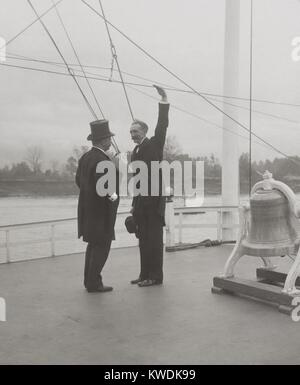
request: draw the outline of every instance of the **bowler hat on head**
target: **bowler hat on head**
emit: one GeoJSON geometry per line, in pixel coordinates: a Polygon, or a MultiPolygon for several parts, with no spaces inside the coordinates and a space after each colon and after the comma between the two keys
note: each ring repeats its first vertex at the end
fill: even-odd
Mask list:
{"type": "Polygon", "coordinates": [[[110,131],[109,126],[109,122],[106,120],[98,120],[90,123],[91,133],[87,138],[87,140],[91,140],[95,141],[104,139],[115,135],[110,131]]]}

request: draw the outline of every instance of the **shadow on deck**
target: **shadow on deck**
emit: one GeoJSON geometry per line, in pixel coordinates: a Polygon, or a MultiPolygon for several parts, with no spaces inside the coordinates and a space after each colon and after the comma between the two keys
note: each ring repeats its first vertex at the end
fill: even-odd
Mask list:
{"type": "MultiPolygon", "coordinates": [[[[0,364],[197,364],[290,364],[299,364],[300,341],[298,337],[300,324],[294,323],[291,318],[264,304],[226,295],[220,296],[211,294],[212,278],[220,272],[231,250],[230,245],[214,248],[198,249],[166,254],[164,264],[165,278],[163,286],[140,288],[129,284],[129,280],[138,276],[138,248],[116,249],[112,251],[103,273],[105,283],[114,286],[114,291],[110,293],[88,294],[82,286],[83,255],[79,254],[0,266],[0,297],[5,298],[7,306],[7,322],[0,322],[0,364]]],[[[253,258],[240,261],[239,274],[253,277],[259,262],[253,258]]]]}

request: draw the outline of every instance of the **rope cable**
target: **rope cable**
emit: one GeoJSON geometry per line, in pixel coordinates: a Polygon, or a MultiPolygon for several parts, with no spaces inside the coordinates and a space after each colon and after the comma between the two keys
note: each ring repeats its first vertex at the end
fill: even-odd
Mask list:
{"type": "MultiPolygon", "coordinates": [[[[71,76],[70,74],[61,72],[42,69],[29,67],[20,66],[3,63],[0,63],[0,66],[2,66],[22,69],[25,70],[30,70],[38,72],[46,73],[64,76],[71,76]]],[[[196,118],[200,118],[198,115],[195,114],[184,110],[178,107],[174,109],[176,109],[196,118]]],[[[153,88],[153,86],[131,83],[126,83],[129,87],[130,88],[134,89],[135,88],[131,85],[137,86],[141,86],[146,87],[153,88]]],[[[89,79],[100,81],[111,82],[108,78],[93,77],[89,77],[89,79]]],[[[210,124],[215,125],[215,126],[226,130],[226,128],[219,125],[203,118],[201,118],[203,121],[205,121],[210,124]]],[[[135,91],[139,92],[148,96],[154,98],[154,97],[147,94],[140,90],[135,89],[135,91]]],[[[243,136],[232,131],[230,131],[231,133],[239,136],[245,139],[247,138],[243,136]]],[[[259,144],[269,149],[269,145],[264,144],[260,142],[256,142],[259,144]]],[[[80,78],[84,78],[84,76],[82,75],[73,75],[80,78]]],[[[120,83],[121,85],[121,82],[116,80],[111,81],[115,83],[120,83]]],[[[299,166],[300,162],[295,161],[299,166]]]]}
{"type": "MultiPolygon", "coordinates": [[[[23,29],[13,37],[6,42],[5,45],[6,47],[21,35],[26,31],[33,25],[43,17],[47,14],[56,6],[62,2],[64,0],[59,0],[47,10],[44,12],[32,22],[23,29]]],[[[2,46],[1,48],[3,48],[2,46]]]]}
{"type": "MultiPolygon", "coordinates": [[[[166,90],[170,91],[194,94],[192,91],[184,89],[179,89],[164,83],[153,80],[134,74],[128,72],[122,71],[122,73],[132,77],[150,82],[152,87],[153,84],[157,84],[163,86],[166,90]]],[[[238,100],[242,101],[249,102],[249,98],[230,96],[224,95],[205,92],[201,91],[202,94],[210,97],[211,99],[218,102],[227,103],[231,105],[241,109],[249,110],[249,108],[237,105],[238,104],[232,104],[211,98],[214,97],[238,100]]],[[[11,54],[6,57],[17,60],[24,60],[43,63],[52,65],[65,66],[64,63],[56,62],[48,60],[45,60],[30,58],[26,56],[11,53],[11,54]]],[[[300,104],[281,102],[269,100],[261,99],[256,99],[252,98],[252,102],[295,107],[300,107],[300,104]]],[[[299,122],[276,115],[271,114],[261,111],[253,109],[252,111],[263,115],[270,116],[275,118],[280,119],[293,123],[299,124],[299,122]]],[[[81,65],[85,68],[91,68],[95,69],[111,71],[111,67],[104,67],[93,65],[81,65]]],[[[79,65],[75,63],[68,63],[68,65],[74,67],[79,65]]],[[[147,86],[142,84],[138,84],[141,86],[147,86]]],[[[113,69],[113,71],[118,71],[117,69],[113,69]]],[[[129,82],[123,82],[127,85],[129,82]]],[[[97,74],[89,73],[93,75],[97,74]]]]}
{"type": "MultiPolygon", "coordinates": [[[[300,123],[299,121],[294,120],[290,119],[277,115],[265,112],[258,110],[252,108],[252,114],[254,111],[254,113],[265,116],[280,120],[295,124],[299,125],[300,123]]],[[[218,103],[220,103],[232,106],[243,110],[250,111],[250,108],[248,107],[241,106],[236,104],[220,100],[217,99],[212,97],[208,97],[212,100],[218,103]]],[[[253,103],[253,98],[252,101],[253,103]]]]}
{"type": "MultiPolygon", "coordinates": [[[[172,71],[168,69],[168,68],[157,59],[138,44],[135,42],[127,35],[105,18],[105,16],[100,14],[100,13],[84,0],[81,0],[84,4],[100,17],[105,20],[107,24],[108,24],[122,35],[126,39],[143,53],[171,75],[204,100],[210,105],[217,110],[248,132],[250,131],[246,126],[230,115],[228,114],[212,102],[205,96],[191,86],[172,71]]],[[[300,166],[300,162],[298,162],[282,151],[278,149],[270,143],[263,139],[253,132],[252,131],[252,135],[259,139],[271,148],[292,162],[300,166]]]]}
{"type": "Polygon", "coordinates": [[[249,95],[249,199],[251,195],[252,183],[252,104],[253,82],[253,0],[251,0],[250,3],[250,51],[249,70],[250,74],[249,79],[249,88],[250,86],[249,95]]]}
{"type": "MultiPolygon", "coordinates": [[[[21,66],[17,65],[4,63],[0,63],[0,66],[4,66],[8,67],[17,68],[25,70],[29,70],[54,74],[68,76],[75,76],[79,78],[84,78],[84,76],[79,74],[75,74],[76,69],[75,71],[71,68],[73,72],[73,75],[67,73],[49,70],[40,68],[32,67],[21,66]]],[[[101,77],[97,74],[98,75],[92,74],[95,76],[86,76],[91,80],[104,81],[106,82],[122,84],[121,80],[110,79],[106,77],[101,77]]],[[[130,82],[126,82],[127,85],[132,85],[147,88],[153,88],[153,85],[137,83],[130,82]]],[[[90,72],[86,72],[87,75],[90,72]]]]}
{"type": "MultiPolygon", "coordinates": [[[[174,109],[193,117],[206,123],[211,125],[229,132],[233,135],[239,136],[245,140],[249,141],[249,137],[237,133],[227,128],[209,120],[204,118],[203,117],[191,112],[184,109],[173,104],[172,105],[172,110],[174,107],[174,109]]],[[[159,100],[159,99],[151,95],[132,86],[127,87],[143,95],[155,100],[159,100]]],[[[268,146],[258,141],[256,141],[257,144],[268,148],[268,146]]]]}
{"type": "MultiPolygon", "coordinates": [[[[248,138],[242,135],[236,133],[227,129],[216,123],[212,122],[193,113],[185,110],[177,106],[173,106],[175,110],[176,109],[186,114],[194,117],[207,123],[215,126],[219,128],[227,130],[232,133],[232,134],[237,135],[244,139],[248,139],[248,138]]],[[[30,70],[39,72],[43,72],[51,74],[66,76],[71,76],[67,73],[47,70],[35,68],[25,67],[19,66],[0,63],[0,66],[3,66],[17,68],[26,70],[30,70]]],[[[127,83],[129,88],[144,95],[156,100],[158,100],[157,98],[140,90],[137,89],[131,85],[133,83],[127,83]]],[[[109,79],[101,78],[90,78],[90,79],[110,82],[110,80],[109,79]]],[[[76,77],[83,78],[83,76],[81,75],[75,75],[76,77]]],[[[113,82],[121,83],[122,82],[118,81],[113,80],[113,82]]],[[[257,142],[257,143],[262,145],[266,147],[266,146],[259,142],[257,142]]],[[[141,84],[133,84],[137,86],[141,84]]],[[[149,86],[149,88],[153,88],[153,86],[149,86]]]]}
{"type": "Polygon", "coordinates": [[[114,68],[114,64],[115,60],[113,56],[111,62],[110,75],[109,79],[112,80],[113,78],[113,74],[115,70],[114,68]]]}
{"type": "Polygon", "coordinates": [[[103,8],[101,0],[99,0],[99,3],[103,17],[109,40],[113,60],[114,60],[117,66],[122,84],[125,96],[128,106],[132,120],[134,120],[134,117],[132,109],[128,95],[124,81],[122,73],[118,59],[116,49],[113,42],[110,32],[106,17],[105,18],[104,8],[103,8]]]}
{"type": "Polygon", "coordinates": [[[70,36],[64,23],[59,11],[54,2],[54,0],[52,0],[52,2],[54,5],[56,13],[59,19],[63,29],[69,42],[74,54],[81,69],[83,73],[88,86],[90,90],[97,105],[101,115],[102,115],[103,119],[105,119],[105,117],[102,109],[91,85],[87,77],[84,69],[79,58],[79,57],[73,44],[70,36]]]}
{"type": "MultiPolygon", "coordinates": [[[[69,77],[70,75],[71,74],[60,72],[47,70],[43,69],[27,67],[12,65],[8,64],[0,63],[0,66],[3,66],[17,68],[26,70],[30,70],[39,72],[65,76],[69,77]]],[[[225,130],[227,129],[219,125],[197,115],[193,113],[187,111],[176,106],[174,106],[174,108],[184,113],[194,117],[222,129],[224,128],[225,130]]],[[[156,100],[159,100],[153,96],[135,88],[131,85],[133,83],[127,83],[129,88],[144,95],[156,100]]],[[[110,82],[110,80],[109,79],[101,78],[96,78],[94,77],[89,79],[104,81],[110,82]]],[[[245,139],[249,139],[247,137],[243,136],[232,131],[230,131],[232,134],[237,135],[245,139]]],[[[83,78],[83,76],[81,75],[75,75],[76,77],[83,78]]],[[[113,82],[122,83],[119,81],[113,80],[113,82]]],[[[137,86],[141,84],[133,84],[137,86]]],[[[153,88],[153,86],[149,86],[149,88],[153,88]]]]}
{"type": "MultiPolygon", "coordinates": [[[[105,119],[104,115],[99,103],[87,77],[84,71],[82,66],[78,55],[72,42],[67,30],[59,13],[57,9],[56,8],[57,13],[67,37],[75,55],[78,62],[84,74],[84,78],[85,78],[88,84],[94,98],[102,116],[104,120],[105,119]]],[[[53,38],[50,40],[52,40],[61,56],[67,68],[69,73],[71,74],[87,104],[95,119],[98,120],[98,116],[97,115],[93,109],[82,89],[79,84],[72,69],[68,66],[68,64],[65,59],[55,42],[53,38]]],[[[114,138],[115,137],[111,137],[112,143],[115,148],[117,154],[121,153],[114,138]]],[[[51,35],[49,32],[49,36],[51,37],[51,35]]]]}
{"type": "Polygon", "coordinates": [[[47,28],[45,24],[40,17],[37,12],[31,1],[32,0],[27,0],[28,3],[37,17],[38,17],[41,24],[55,47],[61,58],[65,64],[68,71],[71,76],[76,84],[89,109],[94,118],[97,119],[97,116],[84,93],[77,80],[72,70],[68,65],[62,53],[56,43],[50,32],[47,28]]]}

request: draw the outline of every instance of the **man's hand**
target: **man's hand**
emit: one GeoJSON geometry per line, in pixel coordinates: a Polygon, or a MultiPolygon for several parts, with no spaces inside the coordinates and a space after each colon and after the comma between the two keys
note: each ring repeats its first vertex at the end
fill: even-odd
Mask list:
{"type": "Polygon", "coordinates": [[[114,192],[112,195],[108,196],[108,199],[112,202],[116,201],[118,199],[118,195],[114,192]]]}
{"type": "Polygon", "coordinates": [[[155,87],[157,91],[162,98],[161,101],[163,102],[167,102],[167,95],[165,91],[162,87],[155,85],[153,85],[154,89],[155,87]]]}

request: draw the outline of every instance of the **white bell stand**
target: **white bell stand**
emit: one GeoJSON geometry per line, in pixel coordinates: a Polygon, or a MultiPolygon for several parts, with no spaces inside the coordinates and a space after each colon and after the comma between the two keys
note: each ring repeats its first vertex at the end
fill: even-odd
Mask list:
{"type": "MultiPolygon", "coordinates": [[[[234,270],[237,262],[245,255],[250,255],[248,250],[246,254],[243,242],[247,237],[249,230],[250,218],[250,206],[244,206],[239,208],[240,225],[238,237],[236,244],[225,265],[223,275],[214,278],[214,285],[212,289],[212,293],[220,293],[227,292],[234,294],[243,295],[275,303],[279,306],[279,310],[290,313],[292,306],[292,299],[296,296],[300,296],[300,290],[296,289],[296,284],[300,285],[300,278],[297,283],[298,276],[300,275],[300,249],[299,247],[300,239],[295,240],[294,249],[296,255],[295,259],[287,275],[274,270],[277,268],[271,261],[270,257],[259,257],[263,260],[264,267],[257,269],[257,273],[258,281],[250,281],[237,278],[234,277],[234,270]],[[284,284],[284,288],[272,285],[277,284],[284,284]],[[271,282],[271,285],[263,282],[271,282]]],[[[263,176],[264,180],[255,184],[251,192],[251,196],[257,191],[262,189],[267,190],[275,189],[280,191],[288,200],[291,212],[296,218],[300,218],[300,210],[297,204],[296,196],[293,192],[287,185],[272,178],[272,174],[266,171],[263,176]]]]}

